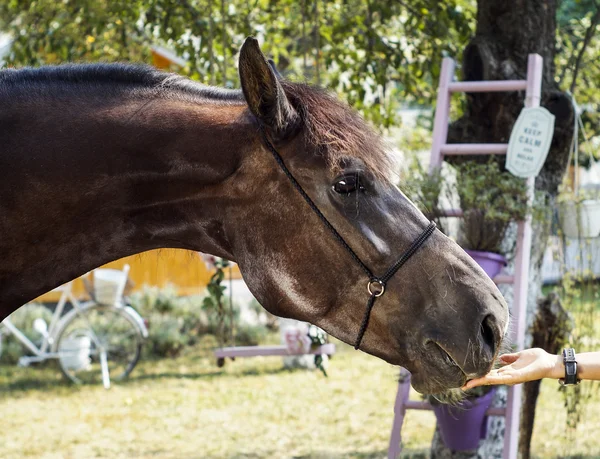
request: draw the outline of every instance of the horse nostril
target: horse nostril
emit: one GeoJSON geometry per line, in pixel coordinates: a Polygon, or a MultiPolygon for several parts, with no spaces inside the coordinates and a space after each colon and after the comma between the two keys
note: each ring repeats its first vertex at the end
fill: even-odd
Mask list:
{"type": "Polygon", "coordinates": [[[495,324],[495,320],[492,315],[487,315],[484,319],[481,324],[481,334],[483,343],[489,347],[491,351],[492,355],[494,355],[496,350],[496,334],[494,330],[495,324]]]}

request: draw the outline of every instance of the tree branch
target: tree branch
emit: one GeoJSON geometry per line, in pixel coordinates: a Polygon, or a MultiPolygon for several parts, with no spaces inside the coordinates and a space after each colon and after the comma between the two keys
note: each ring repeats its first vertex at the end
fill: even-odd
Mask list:
{"type": "Polygon", "coordinates": [[[588,45],[595,33],[595,29],[600,21],[600,7],[597,7],[596,12],[592,18],[590,26],[586,31],[586,32],[582,46],[578,54],[574,70],[570,88],[570,91],[573,95],[576,85],[579,71],[582,61],[583,56],[588,45]]]}

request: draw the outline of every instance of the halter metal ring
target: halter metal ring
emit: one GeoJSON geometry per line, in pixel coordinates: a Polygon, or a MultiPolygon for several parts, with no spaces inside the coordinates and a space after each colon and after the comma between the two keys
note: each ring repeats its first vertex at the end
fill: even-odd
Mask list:
{"type": "Polygon", "coordinates": [[[385,285],[381,280],[377,279],[374,279],[369,281],[367,285],[367,289],[369,294],[374,297],[378,297],[382,296],[385,291],[385,285]]]}

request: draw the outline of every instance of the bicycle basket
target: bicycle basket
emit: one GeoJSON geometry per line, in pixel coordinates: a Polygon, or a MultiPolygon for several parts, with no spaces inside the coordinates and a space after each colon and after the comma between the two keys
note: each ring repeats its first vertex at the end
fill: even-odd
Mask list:
{"type": "Polygon", "coordinates": [[[97,269],[93,271],[94,279],[94,297],[95,301],[101,304],[111,305],[115,305],[119,304],[127,281],[129,267],[127,264],[123,270],[107,269],[97,269]]]}

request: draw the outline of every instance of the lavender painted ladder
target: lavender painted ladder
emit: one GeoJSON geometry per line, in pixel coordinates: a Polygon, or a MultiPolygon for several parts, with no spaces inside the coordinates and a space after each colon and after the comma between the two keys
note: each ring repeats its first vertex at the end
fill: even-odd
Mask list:
{"type": "MultiPolygon", "coordinates": [[[[525,107],[538,107],[540,103],[543,61],[540,55],[530,54],[528,58],[527,80],[512,80],[469,82],[453,82],[455,63],[451,58],[443,58],[434,123],[430,168],[430,173],[441,166],[444,155],[461,155],[506,154],[507,144],[446,144],[447,139],[451,92],[476,92],[525,91],[525,107]]],[[[516,255],[514,269],[514,276],[500,275],[493,280],[497,283],[513,284],[514,291],[512,309],[514,342],[519,350],[523,349],[526,324],[526,313],[531,244],[531,217],[518,224],[516,255]]],[[[522,393],[522,385],[508,387],[507,408],[489,408],[488,415],[506,416],[506,425],[503,455],[503,459],[516,459],[518,450],[519,423],[522,393]]],[[[405,414],[407,409],[428,410],[432,408],[427,402],[413,401],[409,399],[410,387],[410,375],[403,369],[403,377],[400,382],[394,408],[394,418],[387,459],[397,459],[401,451],[401,430],[405,414]]],[[[529,200],[533,200],[534,177],[527,180],[529,200]]],[[[458,208],[446,211],[446,216],[459,217],[463,214],[458,208]]]]}

